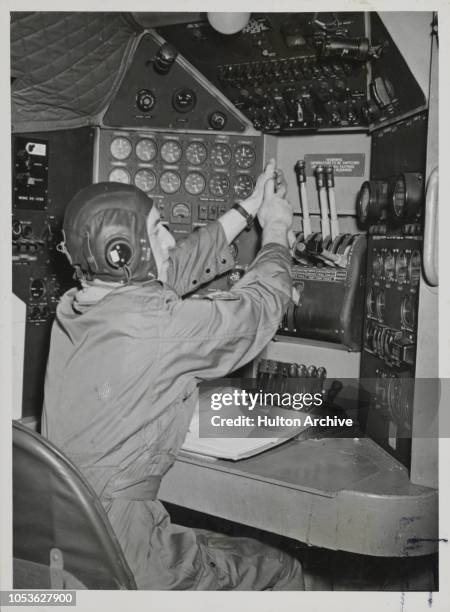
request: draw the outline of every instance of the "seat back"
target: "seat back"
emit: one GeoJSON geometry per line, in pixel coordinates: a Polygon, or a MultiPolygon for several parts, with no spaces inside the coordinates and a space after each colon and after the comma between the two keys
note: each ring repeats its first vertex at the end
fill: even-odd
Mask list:
{"type": "Polygon", "coordinates": [[[55,547],[62,551],[65,570],[71,573],[89,589],[136,589],[135,581],[116,536],[100,501],[92,488],[77,468],[49,441],[18,422],[13,422],[13,557],[49,566],[50,550],[55,547]]]}

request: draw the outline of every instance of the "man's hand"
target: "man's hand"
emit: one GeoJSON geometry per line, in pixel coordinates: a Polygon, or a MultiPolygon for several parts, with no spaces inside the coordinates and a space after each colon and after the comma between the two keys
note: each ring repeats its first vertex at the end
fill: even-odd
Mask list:
{"type": "Polygon", "coordinates": [[[263,236],[262,241],[263,245],[271,242],[275,242],[289,247],[288,235],[291,231],[293,220],[293,209],[288,200],[282,197],[281,193],[285,193],[285,188],[279,191],[275,191],[275,181],[273,178],[266,181],[263,201],[257,215],[260,224],[263,229],[263,236]]]}
{"type": "MultiPolygon", "coordinates": [[[[284,198],[286,194],[286,182],[281,170],[276,170],[276,164],[273,158],[268,163],[264,171],[258,178],[252,196],[239,203],[245,208],[247,212],[253,216],[258,216],[261,226],[264,227],[266,217],[272,218],[274,217],[278,218],[282,210],[285,210],[286,232],[292,224],[292,209],[290,205],[284,198]],[[264,205],[267,210],[262,214],[262,219],[259,213],[264,205]],[[273,209],[272,212],[267,209],[273,209]]],[[[238,234],[246,227],[246,222],[243,216],[238,212],[232,209],[219,218],[229,244],[233,241],[238,234]]],[[[271,222],[272,227],[275,223],[275,218],[271,222]]]]}
{"type": "Polygon", "coordinates": [[[259,175],[254,189],[251,195],[245,200],[240,203],[251,215],[256,216],[262,204],[264,197],[264,189],[267,181],[274,178],[276,171],[276,164],[274,159],[271,159],[266,166],[265,170],[259,175]]]}

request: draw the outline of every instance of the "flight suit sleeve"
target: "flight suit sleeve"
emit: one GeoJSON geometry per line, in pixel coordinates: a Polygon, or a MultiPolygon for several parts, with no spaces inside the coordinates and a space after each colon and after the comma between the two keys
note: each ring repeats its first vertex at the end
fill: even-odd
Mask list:
{"type": "Polygon", "coordinates": [[[257,356],[274,335],[284,312],[291,298],[292,284],[290,269],[291,259],[288,248],[272,243],[264,246],[242,279],[233,286],[233,290],[222,295],[224,299],[189,299],[183,300],[175,299],[167,305],[161,332],[162,354],[166,367],[175,377],[189,373],[201,379],[211,379],[225,376],[233,370],[245,364],[257,356]]]}
{"type": "Polygon", "coordinates": [[[179,242],[170,254],[168,275],[166,283],[179,295],[183,296],[197,289],[203,284],[234,267],[234,260],[221,224],[217,221],[194,231],[185,239],[179,242]]]}

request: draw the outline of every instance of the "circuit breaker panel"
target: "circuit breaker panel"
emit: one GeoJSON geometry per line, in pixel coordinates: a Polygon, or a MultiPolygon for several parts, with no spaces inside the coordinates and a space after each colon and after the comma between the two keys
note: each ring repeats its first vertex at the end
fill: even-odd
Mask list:
{"type": "Polygon", "coordinates": [[[14,135],[12,145],[13,175],[12,238],[13,292],[26,306],[23,402],[23,416],[37,416],[42,412],[43,384],[52,324],[57,304],[63,292],[75,284],[72,270],[65,257],[56,252],[56,244],[61,241],[61,227],[65,208],[77,191],[92,182],[92,166],[94,133],[89,127],[77,130],[14,135]]]}

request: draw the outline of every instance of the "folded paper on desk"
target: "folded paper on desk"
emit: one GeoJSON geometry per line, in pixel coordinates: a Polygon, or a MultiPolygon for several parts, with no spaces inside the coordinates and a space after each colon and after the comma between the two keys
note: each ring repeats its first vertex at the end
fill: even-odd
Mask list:
{"type": "MultiPolygon", "coordinates": [[[[202,402],[198,403],[182,448],[185,451],[217,458],[227,459],[235,461],[253,456],[283,443],[310,428],[310,425],[280,426],[264,427],[253,425],[239,427],[239,437],[231,437],[230,429],[224,431],[224,435],[220,437],[220,432],[215,432],[217,437],[203,437],[205,431],[211,431],[210,417],[217,414],[203,408],[202,402]]],[[[269,415],[271,419],[284,419],[304,421],[305,413],[269,406],[264,409],[255,412],[254,421],[257,422],[257,414],[263,413],[269,415]]],[[[227,412],[223,416],[227,418],[235,418],[242,414],[242,410],[238,406],[227,407],[227,412]]]]}

